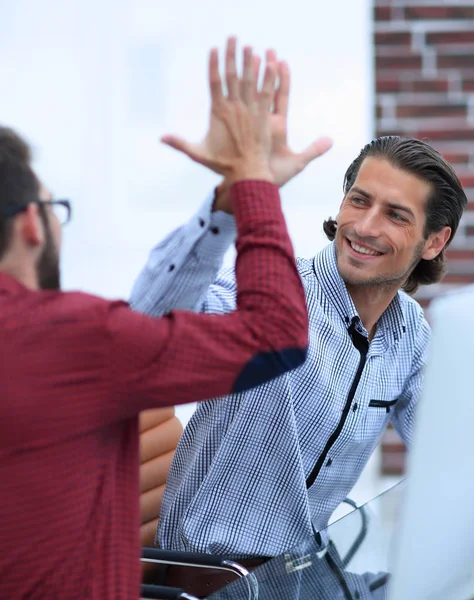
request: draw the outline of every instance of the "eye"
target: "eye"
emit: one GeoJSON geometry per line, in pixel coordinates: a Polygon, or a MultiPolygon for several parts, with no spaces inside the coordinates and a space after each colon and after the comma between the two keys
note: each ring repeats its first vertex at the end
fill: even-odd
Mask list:
{"type": "Polygon", "coordinates": [[[393,220],[401,222],[407,222],[407,219],[401,215],[401,214],[394,211],[393,210],[390,214],[390,216],[393,220]]]}
{"type": "Polygon", "coordinates": [[[359,197],[352,197],[351,199],[351,203],[357,205],[365,205],[365,200],[359,197]]]}

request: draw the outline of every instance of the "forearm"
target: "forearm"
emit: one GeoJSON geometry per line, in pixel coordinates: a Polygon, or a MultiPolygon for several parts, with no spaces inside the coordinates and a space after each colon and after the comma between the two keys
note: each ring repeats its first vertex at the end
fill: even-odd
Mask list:
{"type": "Polygon", "coordinates": [[[261,181],[243,181],[231,186],[230,194],[238,231],[236,268],[237,292],[237,309],[241,311],[241,317],[252,330],[253,335],[260,340],[263,351],[266,344],[269,351],[279,348],[306,348],[308,320],[304,292],[295,261],[293,249],[281,207],[279,192],[275,185],[261,181]]]}
{"type": "Polygon", "coordinates": [[[152,316],[160,316],[172,310],[199,310],[206,296],[209,286],[213,283],[220,268],[226,251],[235,239],[236,231],[233,217],[220,211],[211,212],[215,199],[214,195],[208,198],[195,216],[186,224],[171,234],[151,251],[147,263],[136,280],[130,298],[130,305],[136,310],[152,316]]]}
{"type": "Polygon", "coordinates": [[[124,394],[135,409],[143,410],[150,407],[202,400],[245,390],[265,382],[301,365],[307,355],[307,314],[303,290],[282,212],[277,188],[268,182],[247,181],[233,185],[234,210],[239,233],[236,269],[237,283],[237,309],[227,315],[208,315],[177,311],[164,318],[153,319],[122,309],[111,316],[109,323],[113,353],[112,361],[114,389],[113,397],[119,400],[124,394]]]}

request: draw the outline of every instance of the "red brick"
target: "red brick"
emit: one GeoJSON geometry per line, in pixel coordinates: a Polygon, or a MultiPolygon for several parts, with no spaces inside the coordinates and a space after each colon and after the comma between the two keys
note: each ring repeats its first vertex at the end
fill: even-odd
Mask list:
{"type": "Polygon", "coordinates": [[[453,165],[457,165],[470,163],[469,162],[470,158],[468,154],[466,153],[445,152],[443,155],[447,162],[448,162],[453,165]]]}
{"type": "Polygon", "coordinates": [[[411,41],[411,32],[377,32],[375,35],[375,45],[410,45],[411,41]]]}
{"type": "Polygon", "coordinates": [[[417,80],[412,82],[412,90],[415,92],[422,92],[420,93],[429,92],[447,92],[449,87],[449,82],[445,79],[435,79],[431,80],[417,80]]]}
{"type": "Polygon", "coordinates": [[[399,452],[395,452],[395,453],[383,451],[382,456],[381,466],[381,470],[384,475],[400,475],[404,473],[405,467],[405,453],[399,452]]]}
{"type": "Polygon", "coordinates": [[[395,93],[403,91],[404,86],[404,82],[402,82],[396,78],[389,78],[391,79],[377,77],[376,82],[376,93],[395,93]]]}
{"type": "Polygon", "coordinates": [[[474,188],[474,175],[467,175],[463,176],[459,176],[462,186],[468,188],[474,188]]]}
{"type": "Polygon", "coordinates": [[[474,43],[474,27],[472,30],[464,31],[449,31],[426,33],[426,40],[428,44],[467,44],[474,43]]]}
{"type": "Polygon", "coordinates": [[[391,8],[388,6],[377,6],[375,7],[374,8],[374,19],[376,22],[379,21],[387,21],[391,20],[391,8]]]}
{"type": "Polygon", "coordinates": [[[474,283],[474,274],[451,274],[448,272],[444,278],[442,282],[446,283],[464,285],[474,283]]]}
{"type": "Polygon", "coordinates": [[[437,64],[438,68],[446,68],[459,69],[465,67],[472,67],[474,63],[474,52],[463,54],[437,55],[437,64]]]}
{"type": "Polygon", "coordinates": [[[465,78],[462,83],[462,87],[464,91],[474,91],[474,79],[465,78]]]}
{"type": "Polygon", "coordinates": [[[474,7],[470,6],[410,6],[405,8],[405,18],[413,20],[435,20],[439,19],[443,20],[452,19],[470,19],[474,18],[474,7]]]}
{"type": "Polygon", "coordinates": [[[424,130],[416,132],[413,136],[419,139],[423,139],[427,138],[430,140],[449,141],[470,140],[474,140],[474,129],[467,128],[460,130],[434,130],[424,131],[424,130]]]}
{"type": "Polygon", "coordinates": [[[376,118],[379,119],[382,117],[382,107],[380,105],[376,105],[376,118]]]}
{"type": "Polygon", "coordinates": [[[421,307],[425,310],[429,307],[430,302],[431,301],[425,298],[419,298],[417,300],[421,307]]]}
{"type": "Polygon", "coordinates": [[[449,249],[447,253],[448,260],[464,260],[473,261],[474,265],[474,250],[464,249],[449,249]]]}
{"type": "Polygon", "coordinates": [[[390,451],[404,450],[404,446],[402,441],[399,435],[395,429],[391,426],[386,429],[383,435],[381,445],[382,443],[382,447],[390,451]]]}
{"type": "Polygon", "coordinates": [[[377,128],[376,131],[375,135],[376,137],[385,136],[402,136],[407,135],[405,131],[401,128],[399,128],[395,130],[387,130],[379,128],[377,128]]]}
{"type": "Polygon", "coordinates": [[[467,114],[467,107],[463,104],[448,104],[444,105],[420,105],[398,106],[396,112],[397,117],[402,118],[427,117],[437,117],[441,118],[452,117],[465,117],[467,114]]]}
{"type": "Polygon", "coordinates": [[[377,56],[375,60],[376,62],[376,69],[421,69],[422,64],[422,60],[420,55],[412,55],[400,56],[377,56]]]}

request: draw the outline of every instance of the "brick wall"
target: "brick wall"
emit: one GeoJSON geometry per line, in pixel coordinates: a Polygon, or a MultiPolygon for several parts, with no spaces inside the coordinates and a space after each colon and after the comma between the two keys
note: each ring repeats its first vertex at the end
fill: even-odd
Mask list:
{"type": "MultiPolygon", "coordinates": [[[[464,185],[470,204],[448,254],[449,272],[441,284],[422,288],[416,296],[423,306],[428,306],[431,299],[442,290],[462,284],[474,282],[474,2],[443,0],[373,0],[374,30],[376,135],[399,134],[427,140],[440,151],[455,168],[464,185]]],[[[382,467],[385,474],[398,474],[403,471],[404,451],[396,432],[389,430],[382,441],[383,456],[382,467]]]]}

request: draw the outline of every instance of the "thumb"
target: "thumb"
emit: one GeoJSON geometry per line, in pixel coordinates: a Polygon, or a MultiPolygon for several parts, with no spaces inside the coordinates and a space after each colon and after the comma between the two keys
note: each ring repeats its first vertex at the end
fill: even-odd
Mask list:
{"type": "Polygon", "coordinates": [[[191,150],[191,144],[187,142],[182,138],[172,135],[165,135],[161,137],[160,141],[165,144],[175,149],[188,155],[191,150]]]}
{"type": "Polygon", "coordinates": [[[188,142],[182,138],[172,135],[166,135],[161,137],[160,141],[176,150],[185,154],[194,161],[202,164],[206,164],[205,157],[202,150],[198,144],[193,144],[188,142]]]}
{"type": "Polygon", "coordinates": [[[328,137],[321,137],[306,148],[300,155],[304,163],[304,166],[306,166],[312,161],[320,156],[324,154],[332,147],[333,143],[332,139],[328,137]]]}

